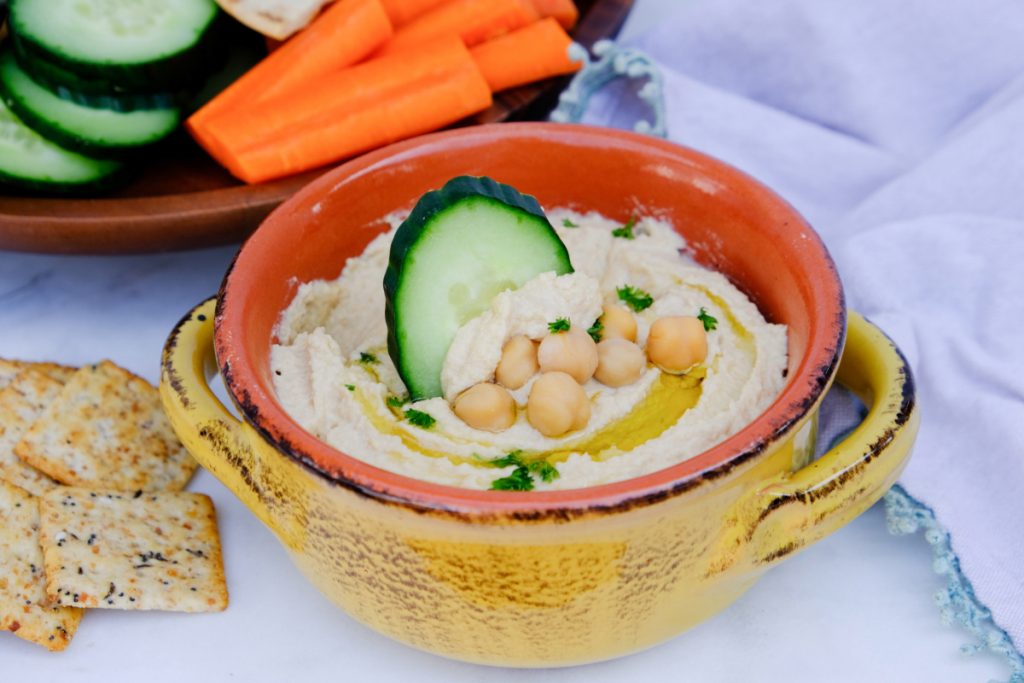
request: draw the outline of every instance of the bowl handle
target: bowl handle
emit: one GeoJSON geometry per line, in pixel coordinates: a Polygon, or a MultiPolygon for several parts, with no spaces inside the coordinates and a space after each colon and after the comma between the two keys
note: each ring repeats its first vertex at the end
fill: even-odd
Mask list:
{"type": "Polygon", "coordinates": [[[919,411],[916,407],[914,380],[907,361],[895,344],[877,327],[855,312],[850,312],[846,344],[837,374],[838,381],[853,392],[870,408],[866,418],[848,436],[818,459],[760,490],[754,510],[755,518],[748,532],[755,564],[768,564],[820,539],[848,523],[877,501],[895,482],[907,462],[919,425],[919,411]]]}
{"type": "Polygon", "coordinates": [[[261,486],[260,469],[244,424],[232,414],[212,392],[208,379],[217,373],[213,341],[216,296],[198,305],[181,320],[170,335],[163,350],[160,392],[163,406],[178,436],[195,459],[224,484],[271,529],[278,530],[275,517],[269,511],[278,507],[261,486]]]}

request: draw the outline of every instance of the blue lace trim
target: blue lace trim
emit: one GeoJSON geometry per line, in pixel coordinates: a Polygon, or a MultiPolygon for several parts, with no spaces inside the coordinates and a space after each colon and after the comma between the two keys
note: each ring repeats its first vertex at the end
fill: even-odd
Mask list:
{"type": "Polygon", "coordinates": [[[911,496],[903,487],[897,484],[884,497],[889,532],[898,535],[909,535],[922,530],[934,553],[933,569],[936,573],[947,578],[947,586],[934,594],[943,622],[947,624],[959,623],[975,636],[976,643],[962,645],[961,650],[966,654],[975,654],[986,649],[1004,657],[1010,665],[1011,673],[1008,683],[1024,683],[1024,656],[1016,650],[1008,634],[993,621],[990,610],[976,598],[971,581],[962,573],[959,561],[951,546],[949,533],[939,525],[931,509],[911,496]]]}
{"type": "Polygon", "coordinates": [[[640,120],[633,126],[636,132],[664,138],[667,134],[662,75],[657,66],[649,56],[637,50],[619,47],[609,40],[600,40],[593,45],[593,53],[598,59],[594,62],[583,47],[575,43],[570,46],[569,55],[573,61],[582,61],[584,65],[560,95],[558,104],[549,116],[549,121],[565,123],[576,123],[581,121],[592,96],[610,83],[623,77],[632,80],[647,78],[647,82],[637,90],[637,97],[649,106],[653,114],[653,121],[640,120]]]}

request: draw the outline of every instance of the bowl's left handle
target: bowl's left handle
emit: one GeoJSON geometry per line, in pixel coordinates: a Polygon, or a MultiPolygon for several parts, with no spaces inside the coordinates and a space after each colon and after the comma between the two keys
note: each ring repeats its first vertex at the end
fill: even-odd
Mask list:
{"type": "Polygon", "coordinates": [[[221,402],[212,392],[208,379],[217,373],[213,342],[216,296],[198,305],[183,318],[171,333],[163,349],[160,392],[163,405],[175,431],[192,456],[223,483],[270,528],[276,528],[269,510],[273,508],[259,484],[259,468],[254,458],[254,451],[243,424],[221,402]]]}

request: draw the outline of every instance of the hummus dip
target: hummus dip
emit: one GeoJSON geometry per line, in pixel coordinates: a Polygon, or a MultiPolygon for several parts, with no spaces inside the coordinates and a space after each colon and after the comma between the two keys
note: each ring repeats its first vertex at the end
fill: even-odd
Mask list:
{"type": "Polygon", "coordinates": [[[498,293],[487,311],[463,324],[448,351],[441,376],[445,396],[403,405],[406,390],[388,355],[382,283],[395,228],[375,239],[360,256],[349,260],[337,280],[304,283],[280,319],[271,358],[275,390],[284,408],[305,429],[335,448],[378,467],[418,479],[460,487],[488,489],[497,478],[510,475],[516,466],[497,467],[489,462],[517,450],[530,459],[543,458],[556,467],[559,476],[551,481],[536,480],[537,490],[577,488],[613,482],[651,473],[695,456],[734,434],[764,411],[782,389],[787,361],[786,326],[768,323],[754,304],[722,275],[698,265],[684,254],[684,240],[666,223],[649,217],[637,219],[629,237],[622,236],[622,225],[598,215],[552,209],[547,215],[568,249],[575,273],[560,276],[544,272],[518,289],[498,293]],[[591,405],[591,418],[584,429],[551,439],[534,429],[522,414],[533,380],[511,394],[520,408],[515,424],[498,434],[471,428],[455,415],[450,403],[463,389],[493,378],[505,341],[519,334],[538,340],[548,333],[548,323],[563,318],[587,330],[600,315],[604,303],[622,303],[618,291],[627,285],[650,296],[654,302],[636,313],[638,344],[643,348],[651,322],[666,316],[695,316],[702,308],[718,322],[707,334],[707,361],[683,375],[667,374],[649,363],[637,381],[615,389],[590,378],[583,386],[591,405]]]}

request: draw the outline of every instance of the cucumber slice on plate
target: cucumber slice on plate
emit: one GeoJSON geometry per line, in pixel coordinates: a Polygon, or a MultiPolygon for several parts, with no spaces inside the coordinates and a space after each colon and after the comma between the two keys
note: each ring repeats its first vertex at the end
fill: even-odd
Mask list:
{"type": "Polygon", "coordinates": [[[20,68],[11,52],[7,51],[0,55],[0,90],[8,107],[23,121],[46,137],[66,148],[92,156],[105,157],[121,155],[130,150],[159,141],[175,130],[180,120],[178,108],[143,110],[127,112],[85,106],[63,99],[37,83],[20,68]]]}
{"type": "Polygon", "coordinates": [[[0,101],[0,182],[24,189],[54,192],[77,193],[109,186],[119,174],[123,166],[117,161],[93,159],[65,149],[47,140],[26,125],[0,101]]]}
{"type": "Polygon", "coordinates": [[[129,91],[109,82],[84,79],[62,68],[40,59],[27,57],[17,51],[18,44],[13,44],[16,60],[21,68],[36,82],[54,93],[60,98],[86,106],[126,112],[140,110],[175,108],[188,99],[188,93],[129,91]]]}
{"type": "Polygon", "coordinates": [[[10,0],[10,29],[21,53],[30,59],[40,59],[62,68],[84,79],[109,82],[125,89],[171,90],[200,81],[205,74],[212,41],[209,35],[219,11],[214,0],[10,0]]]}
{"type": "Polygon", "coordinates": [[[551,271],[564,275],[573,271],[568,252],[535,199],[491,179],[462,176],[450,180],[442,189],[425,194],[396,232],[391,247],[389,264],[384,279],[389,353],[413,400],[442,396],[440,376],[444,358],[459,327],[489,308],[495,295],[505,290],[518,288],[537,275],[551,271]]]}

